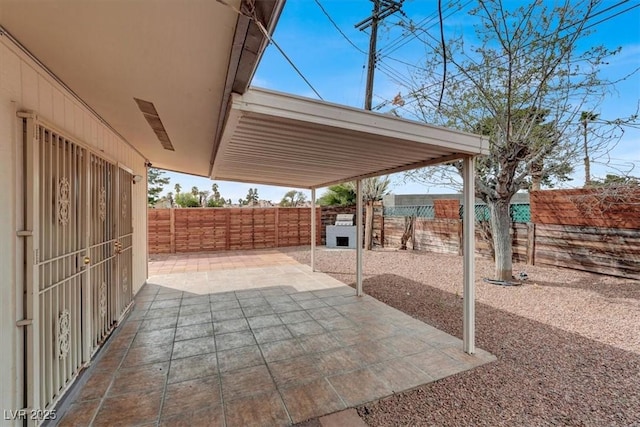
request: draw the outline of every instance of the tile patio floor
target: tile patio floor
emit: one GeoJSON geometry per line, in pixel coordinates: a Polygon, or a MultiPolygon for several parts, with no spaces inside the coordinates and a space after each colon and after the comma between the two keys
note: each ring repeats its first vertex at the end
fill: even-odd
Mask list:
{"type": "Polygon", "coordinates": [[[353,289],[322,273],[317,273],[277,251],[252,251],[247,253],[254,265],[240,253],[230,255],[232,261],[218,255],[187,258],[184,268],[197,267],[193,272],[173,273],[180,259],[152,262],[149,270],[155,272],[136,297],[135,306],[68,398],[68,409],[58,425],[112,425],[267,426],[288,425],[383,397],[469,369],[494,360],[493,356],[481,350],[471,357],[463,353],[460,340],[367,296],[355,297],[353,289]],[[198,271],[201,264],[233,264],[237,262],[244,268],[224,267],[198,271]]]}

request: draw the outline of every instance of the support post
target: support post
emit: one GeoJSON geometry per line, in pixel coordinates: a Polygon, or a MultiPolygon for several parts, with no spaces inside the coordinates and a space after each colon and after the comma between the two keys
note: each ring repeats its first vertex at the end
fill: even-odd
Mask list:
{"type": "Polygon", "coordinates": [[[316,232],[317,232],[316,227],[316,220],[317,222],[316,213],[316,191],[314,187],[311,191],[311,268],[314,273],[316,271],[315,266],[316,232]]]}
{"type": "Polygon", "coordinates": [[[362,197],[362,182],[359,178],[356,182],[356,224],[357,228],[356,239],[356,296],[363,296],[362,283],[362,266],[363,262],[362,258],[363,254],[363,216],[362,212],[363,208],[362,197]]]}
{"type": "Polygon", "coordinates": [[[463,236],[464,252],[463,250],[464,269],[463,284],[464,282],[463,321],[463,349],[466,353],[471,354],[475,353],[475,182],[474,157],[466,157],[463,161],[463,187],[464,208],[463,215],[463,236]]]}

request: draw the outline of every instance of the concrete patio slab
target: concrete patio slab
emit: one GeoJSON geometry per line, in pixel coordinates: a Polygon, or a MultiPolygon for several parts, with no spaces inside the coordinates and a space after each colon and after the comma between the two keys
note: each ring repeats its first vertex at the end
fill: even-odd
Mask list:
{"type": "MultiPolygon", "coordinates": [[[[213,270],[169,273],[160,268],[137,295],[135,307],[104,348],[67,399],[59,425],[203,425],[252,426],[289,425],[332,413],[424,384],[496,360],[482,349],[472,356],[463,353],[460,340],[367,296],[355,297],[353,289],[330,277],[297,263],[282,253],[265,251],[257,256],[253,250],[249,260],[235,252],[230,256],[244,268],[217,268],[213,270]]],[[[214,257],[221,265],[227,265],[217,253],[214,257]]],[[[199,256],[195,264],[205,264],[199,256]]]]}

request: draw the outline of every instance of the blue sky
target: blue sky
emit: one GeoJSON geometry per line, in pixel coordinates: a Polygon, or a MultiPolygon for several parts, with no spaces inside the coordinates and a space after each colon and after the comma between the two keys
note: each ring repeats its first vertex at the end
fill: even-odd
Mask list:
{"type": "MultiPolygon", "coordinates": [[[[287,0],[273,38],[287,54],[326,101],[358,107],[363,106],[366,77],[366,64],[369,39],[368,33],[356,30],[353,25],[371,15],[372,3],[368,0],[318,0],[338,26],[357,47],[352,46],[335,28],[314,0],[287,0]]],[[[396,25],[399,19],[392,15],[378,33],[378,50],[384,59],[376,73],[373,103],[374,107],[392,98],[398,93],[406,94],[408,89],[398,82],[407,79],[416,69],[402,63],[417,64],[426,57],[424,45],[413,37],[402,38],[402,28],[396,25]]],[[[622,51],[603,70],[604,76],[614,80],[627,74],[640,66],[640,6],[597,25],[587,42],[593,45],[601,44],[611,48],[622,46],[622,51]]],[[[252,83],[256,86],[313,98],[318,98],[275,48],[269,45],[252,83]]],[[[611,119],[628,116],[635,113],[640,99],[640,75],[636,73],[632,78],[618,84],[597,109],[602,118],[611,119]]],[[[633,175],[640,176],[640,129],[628,129],[610,155],[609,163],[624,170],[634,166],[633,175]]],[[[217,181],[222,196],[235,201],[245,197],[249,188],[257,187],[261,199],[278,202],[290,188],[217,181]]],[[[403,19],[424,22],[431,33],[438,36],[437,2],[426,0],[405,0],[403,10],[406,15],[403,19]]],[[[449,8],[446,0],[442,2],[446,37],[469,31],[468,6],[461,10],[449,8]]],[[[212,180],[175,173],[168,173],[171,183],[166,191],[172,191],[175,183],[180,183],[183,189],[190,189],[193,185],[210,191],[212,180]]],[[[404,184],[399,176],[392,187],[392,192],[398,194],[439,193],[449,191],[413,183],[404,184]]],[[[634,0],[612,9],[598,18],[604,18],[640,3],[634,0]]],[[[599,176],[616,171],[594,162],[593,175],[599,176]]],[[[582,186],[583,176],[579,168],[574,175],[574,180],[564,186],[582,186]]],[[[621,1],[606,0],[601,8],[614,6],[621,1]]],[[[476,4],[463,0],[463,4],[476,4]]]]}

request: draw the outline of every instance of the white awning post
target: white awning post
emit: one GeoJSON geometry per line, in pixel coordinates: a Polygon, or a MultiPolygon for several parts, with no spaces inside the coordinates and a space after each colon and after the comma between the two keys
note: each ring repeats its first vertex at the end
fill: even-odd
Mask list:
{"type": "Polygon", "coordinates": [[[471,354],[475,353],[475,181],[474,158],[470,156],[463,159],[463,197],[464,201],[463,210],[463,255],[464,273],[463,284],[464,282],[463,303],[463,348],[464,352],[471,354]]]}
{"type": "Polygon", "coordinates": [[[362,197],[362,181],[357,179],[356,184],[356,231],[357,229],[356,238],[356,296],[363,296],[362,284],[363,248],[363,216],[362,212],[363,208],[362,197]]]}
{"type": "Polygon", "coordinates": [[[315,187],[311,191],[311,267],[313,272],[316,272],[315,266],[315,262],[316,236],[316,220],[317,222],[316,213],[316,198],[315,187]]]}

